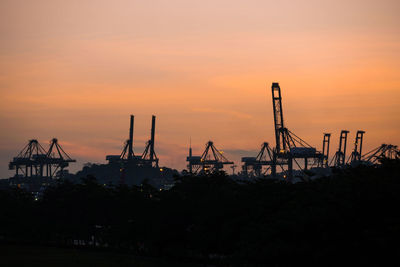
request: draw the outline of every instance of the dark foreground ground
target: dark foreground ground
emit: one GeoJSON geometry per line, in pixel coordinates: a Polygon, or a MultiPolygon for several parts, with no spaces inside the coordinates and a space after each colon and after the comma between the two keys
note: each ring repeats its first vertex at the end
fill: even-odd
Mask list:
{"type": "Polygon", "coordinates": [[[74,266],[112,266],[116,261],[117,266],[129,265],[138,266],[166,266],[162,263],[182,262],[182,266],[188,266],[192,263],[229,266],[337,266],[392,266],[400,253],[400,160],[385,160],[378,166],[363,166],[341,170],[334,170],[333,176],[305,183],[289,184],[264,179],[250,182],[233,181],[223,173],[212,174],[200,177],[180,177],[173,189],[160,191],[145,183],[139,186],[128,186],[111,187],[97,183],[94,177],[85,177],[80,185],[64,182],[49,188],[37,201],[28,193],[21,190],[0,190],[0,244],[30,244],[20,249],[15,246],[6,246],[0,253],[6,255],[0,259],[12,260],[59,266],[59,262],[74,266]],[[70,249],[58,249],[50,247],[62,247],[70,249]]]}
{"type": "Polygon", "coordinates": [[[188,263],[166,262],[162,260],[142,258],[128,254],[105,251],[93,251],[85,249],[62,248],[52,247],[7,245],[0,245],[0,266],[10,266],[51,267],[55,266],[60,267],[83,267],[96,266],[100,267],[104,266],[111,267],[122,267],[126,266],[135,267],[160,267],[175,266],[179,267],[190,266],[202,266],[197,264],[188,263]]]}

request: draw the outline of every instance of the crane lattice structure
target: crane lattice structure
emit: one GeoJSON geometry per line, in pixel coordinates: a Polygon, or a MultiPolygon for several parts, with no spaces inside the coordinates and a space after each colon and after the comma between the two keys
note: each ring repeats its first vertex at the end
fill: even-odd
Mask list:
{"type": "Polygon", "coordinates": [[[29,177],[41,177],[58,178],[62,177],[65,168],[69,166],[70,162],[77,162],[69,156],[58,143],[58,139],[52,138],[48,151],[45,150],[36,139],[29,140],[28,144],[20,152],[9,164],[9,170],[16,170],[16,177],[20,176],[29,177]]]}
{"type": "Polygon", "coordinates": [[[201,156],[192,156],[190,147],[189,153],[189,157],[187,157],[189,171],[194,174],[201,172],[205,173],[209,173],[219,171],[223,169],[224,165],[234,164],[234,162],[230,161],[224,156],[222,151],[218,150],[214,145],[212,141],[207,142],[205,150],[201,156]]]}
{"type": "Polygon", "coordinates": [[[272,172],[271,171],[272,166],[276,166],[274,164],[274,154],[273,149],[270,148],[268,143],[264,142],[261,146],[261,149],[256,157],[242,157],[241,161],[244,163],[242,167],[243,174],[246,176],[251,176],[260,177],[266,175],[267,175],[268,171],[272,172]]]}
{"type": "Polygon", "coordinates": [[[364,162],[368,162],[372,164],[378,164],[380,160],[385,159],[400,159],[400,151],[397,146],[389,144],[382,144],[382,145],[376,148],[365,154],[360,159],[364,162]]]}

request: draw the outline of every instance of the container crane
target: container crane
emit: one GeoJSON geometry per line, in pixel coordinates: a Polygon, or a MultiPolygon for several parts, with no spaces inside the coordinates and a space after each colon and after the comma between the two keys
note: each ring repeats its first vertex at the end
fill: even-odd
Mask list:
{"type": "Polygon", "coordinates": [[[218,150],[214,145],[212,141],[206,142],[206,148],[201,156],[195,156],[191,155],[191,147],[190,150],[189,155],[187,158],[189,170],[190,172],[195,174],[199,172],[211,173],[223,169],[224,165],[231,165],[235,162],[230,161],[224,156],[222,151],[218,150]]]}
{"type": "Polygon", "coordinates": [[[107,155],[105,159],[109,161],[109,163],[118,162],[120,163],[125,162],[138,162],[141,160],[141,156],[135,156],[133,149],[133,143],[134,123],[134,115],[130,115],[129,139],[125,140],[124,146],[120,155],[107,155]]]}
{"type": "Polygon", "coordinates": [[[47,159],[46,160],[47,172],[47,176],[52,178],[53,177],[57,177],[62,178],[62,177],[64,173],[64,169],[69,166],[69,163],[74,162],[76,162],[76,160],[72,159],[63,149],[58,143],[58,139],[54,138],[50,141],[50,146],[46,154],[47,159]]]}
{"type": "Polygon", "coordinates": [[[266,175],[269,170],[273,173],[272,168],[276,169],[276,165],[274,165],[275,163],[273,159],[274,157],[274,153],[273,149],[271,149],[268,143],[264,142],[261,146],[261,149],[256,157],[242,157],[241,160],[244,163],[242,167],[242,172],[243,170],[244,175],[249,176],[247,175],[259,177],[265,175],[266,175]],[[266,169],[262,170],[265,165],[266,169]]]}
{"type": "Polygon", "coordinates": [[[279,83],[272,83],[272,96],[274,119],[274,123],[276,144],[274,156],[275,165],[281,165],[282,169],[284,165],[287,165],[288,173],[287,177],[289,182],[291,182],[293,178],[293,161],[300,170],[308,170],[308,160],[312,159],[314,164],[321,160],[323,155],[310,145],[292,132],[284,126],[282,102],[281,87],[280,89],[279,83]],[[301,159],[305,162],[303,166],[298,163],[297,159],[301,159]]]}
{"type": "Polygon", "coordinates": [[[343,167],[345,166],[347,139],[347,138],[349,131],[345,130],[342,130],[340,135],[338,151],[335,154],[335,155],[330,163],[330,165],[338,168],[343,167]],[[332,164],[333,162],[333,166],[332,164]]]}
{"type": "Polygon", "coordinates": [[[151,136],[150,140],[146,143],[146,147],[141,157],[141,163],[152,166],[154,164],[158,169],[158,162],[159,160],[156,154],[154,149],[155,135],[155,122],[156,118],[153,114],[152,118],[151,135],[151,136]]]}
{"type": "Polygon", "coordinates": [[[382,145],[376,148],[365,154],[361,157],[362,162],[367,162],[371,164],[375,164],[379,163],[380,160],[385,159],[400,159],[400,151],[397,146],[389,144],[382,144],[382,145]]]}
{"type": "Polygon", "coordinates": [[[319,163],[319,167],[329,167],[329,154],[330,140],[331,134],[329,133],[324,133],[323,142],[322,157],[319,163]]]}
{"type": "Polygon", "coordinates": [[[16,177],[21,175],[25,177],[41,177],[58,178],[62,177],[65,168],[72,162],[76,162],[76,160],[70,158],[68,155],[58,143],[58,139],[52,138],[48,151],[45,150],[36,139],[29,140],[28,144],[23,148],[20,152],[9,164],[9,170],[16,170],[16,177]]]}
{"type": "Polygon", "coordinates": [[[353,165],[358,163],[361,161],[362,151],[363,140],[363,136],[365,133],[365,131],[359,130],[358,130],[356,134],[355,142],[354,145],[354,149],[349,158],[347,163],[353,165]]]}

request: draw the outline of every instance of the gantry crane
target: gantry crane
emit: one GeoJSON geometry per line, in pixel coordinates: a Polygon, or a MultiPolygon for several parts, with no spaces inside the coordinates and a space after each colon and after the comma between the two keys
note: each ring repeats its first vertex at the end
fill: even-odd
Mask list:
{"type": "Polygon", "coordinates": [[[120,155],[107,155],[106,158],[110,163],[117,162],[121,163],[129,161],[130,162],[138,162],[141,160],[141,156],[135,156],[133,149],[133,143],[134,123],[134,115],[130,115],[129,139],[125,140],[124,146],[120,155]]]}
{"type": "Polygon", "coordinates": [[[200,172],[209,173],[221,170],[223,169],[224,165],[231,165],[235,162],[230,161],[224,156],[222,151],[218,150],[214,145],[212,141],[206,143],[206,148],[201,156],[192,156],[191,147],[189,151],[189,155],[187,158],[189,171],[194,174],[196,174],[200,172]]]}
{"type": "Polygon", "coordinates": [[[371,164],[375,164],[379,162],[380,160],[385,159],[400,159],[400,151],[397,146],[389,144],[382,144],[382,145],[376,148],[365,154],[361,157],[362,162],[367,162],[371,164]]]}
{"type": "Polygon", "coordinates": [[[22,175],[26,177],[41,177],[58,178],[62,177],[65,168],[72,162],[76,162],[76,160],[70,158],[58,143],[58,139],[52,138],[48,151],[45,150],[36,139],[29,140],[28,144],[20,152],[9,164],[9,170],[16,170],[16,177],[22,175]]]}
{"type": "Polygon", "coordinates": [[[356,134],[355,142],[354,145],[354,149],[349,158],[347,162],[348,164],[352,165],[360,163],[362,154],[363,136],[365,133],[365,131],[359,130],[358,130],[356,134]]]}
{"type": "Polygon", "coordinates": [[[319,162],[318,166],[321,167],[329,167],[329,156],[330,140],[331,134],[329,133],[324,133],[323,140],[322,158],[321,159],[319,162]]]}
{"type": "Polygon", "coordinates": [[[346,158],[346,157],[347,138],[349,131],[345,130],[342,130],[340,135],[338,151],[335,154],[330,163],[330,165],[335,167],[340,168],[345,166],[346,158]],[[333,162],[333,166],[332,164],[333,162]]]}
{"type": "Polygon", "coordinates": [[[47,176],[52,178],[53,177],[57,176],[61,179],[64,173],[64,169],[69,166],[69,163],[77,161],[71,158],[63,149],[58,143],[58,139],[54,138],[51,141],[49,149],[47,153],[46,152],[47,160],[47,171],[47,176]]]}
{"type": "Polygon", "coordinates": [[[244,163],[242,167],[242,173],[246,176],[251,176],[260,177],[267,174],[269,172],[267,171],[273,172],[272,167],[276,169],[276,165],[274,165],[274,154],[273,149],[270,148],[268,143],[264,142],[261,146],[261,149],[256,157],[242,157],[241,160],[244,163]],[[267,167],[263,169],[263,167],[267,167]]]}
{"type": "Polygon", "coordinates": [[[309,159],[313,160],[313,165],[319,162],[323,156],[320,152],[292,132],[284,126],[282,102],[281,88],[278,83],[272,83],[272,96],[274,119],[276,145],[274,153],[274,165],[280,165],[283,170],[283,165],[287,165],[288,178],[288,182],[291,182],[293,178],[293,161],[300,170],[308,170],[308,161],[309,159]],[[303,166],[298,163],[297,159],[301,159],[305,162],[303,166]]]}
{"type": "Polygon", "coordinates": [[[152,118],[151,135],[151,136],[150,140],[146,143],[146,147],[141,157],[141,162],[144,164],[152,166],[154,164],[158,169],[158,162],[159,160],[156,154],[154,149],[155,135],[155,120],[156,118],[153,114],[152,118]]]}
{"type": "Polygon", "coordinates": [[[39,176],[43,176],[43,167],[45,164],[46,154],[47,152],[45,150],[36,139],[31,139],[28,143],[19,153],[9,164],[9,170],[16,170],[16,176],[19,176],[21,174],[26,177],[39,176]]]}
{"type": "Polygon", "coordinates": [[[134,117],[132,114],[130,117],[130,122],[129,139],[125,143],[122,151],[120,155],[107,155],[105,159],[112,163],[117,162],[121,164],[121,168],[122,170],[126,163],[140,165],[153,166],[158,167],[158,158],[155,152],[154,146],[155,134],[155,121],[156,117],[153,115],[152,117],[151,136],[150,140],[146,142],[146,146],[144,152],[139,156],[134,155],[133,145],[134,117]]]}

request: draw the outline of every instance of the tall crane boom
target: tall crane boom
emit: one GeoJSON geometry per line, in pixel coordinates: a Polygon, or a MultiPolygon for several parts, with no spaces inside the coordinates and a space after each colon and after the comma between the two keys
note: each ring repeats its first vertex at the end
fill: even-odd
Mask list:
{"type": "Polygon", "coordinates": [[[286,151],[286,147],[284,125],[283,116],[282,103],[281,90],[279,84],[280,83],[272,83],[272,99],[273,103],[274,121],[275,128],[276,146],[277,152],[286,151]]]}
{"type": "Polygon", "coordinates": [[[154,150],[155,128],[155,118],[156,118],[153,114],[152,118],[151,135],[151,139],[150,156],[150,160],[154,160],[154,156],[155,154],[154,150]]]}
{"type": "Polygon", "coordinates": [[[132,114],[130,117],[130,126],[129,137],[129,141],[128,146],[129,144],[128,154],[128,158],[129,160],[133,158],[134,155],[133,150],[133,138],[134,122],[134,117],[132,114]]]}

